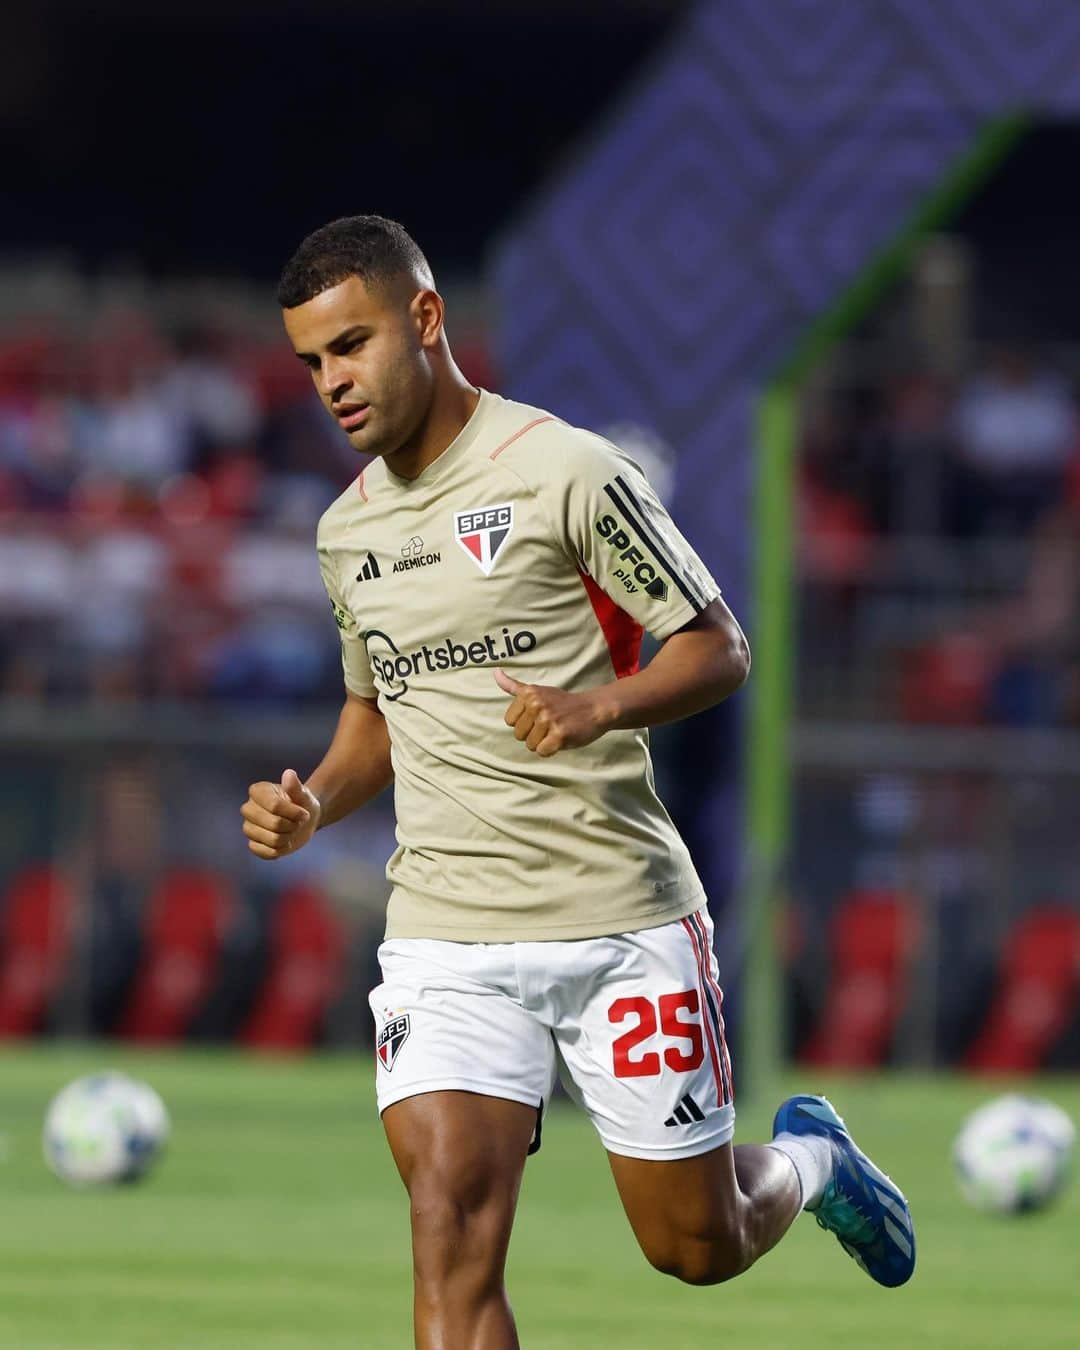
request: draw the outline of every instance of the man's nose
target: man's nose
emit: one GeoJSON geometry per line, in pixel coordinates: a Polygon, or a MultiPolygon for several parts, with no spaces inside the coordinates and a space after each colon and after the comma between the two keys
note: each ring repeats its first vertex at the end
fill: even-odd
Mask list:
{"type": "Polygon", "coordinates": [[[343,361],[339,358],[327,357],[324,361],[322,371],[322,379],[325,392],[334,402],[351,384],[351,378],[343,361]]]}

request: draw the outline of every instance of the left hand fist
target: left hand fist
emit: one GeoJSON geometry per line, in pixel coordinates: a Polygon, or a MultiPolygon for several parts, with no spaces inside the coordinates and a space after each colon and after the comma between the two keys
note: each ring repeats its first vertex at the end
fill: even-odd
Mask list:
{"type": "Polygon", "coordinates": [[[500,669],[494,671],[495,681],[503,691],[513,697],[503,719],[514,731],[516,739],[524,742],[527,748],[543,757],[548,757],[564,749],[581,747],[597,739],[604,729],[600,722],[594,702],[589,693],[575,694],[552,687],[528,684],[517,681],[500,669]]]}

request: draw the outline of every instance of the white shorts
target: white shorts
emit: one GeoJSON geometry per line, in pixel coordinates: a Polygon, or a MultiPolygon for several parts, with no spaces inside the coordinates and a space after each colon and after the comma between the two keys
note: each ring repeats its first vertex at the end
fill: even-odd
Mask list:
{"type": "Polygon", "coordinates": [[[731,1069],[725,1040],[711,922],[704,907],[695,914],[656,928],[595,939],[488,944],[414,938],[386,940],[378,951],[384,982],[369,995],[376,1024],[377,1095],[379,1112],[407,1097],[440,1090],[459,1090],[521,1102],[539,1109],[533,1150],[539,1146],[540,1127],[561,1063],[565,1088],[590,1117],[606,1149],[613,1153],[655,1160],[677,1159],[703,1153],[731,1140],[734,1128],[731,1069]]]}

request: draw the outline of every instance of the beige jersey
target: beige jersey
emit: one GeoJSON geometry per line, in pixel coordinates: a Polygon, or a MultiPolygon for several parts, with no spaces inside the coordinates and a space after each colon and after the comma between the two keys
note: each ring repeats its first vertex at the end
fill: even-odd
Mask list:
{"type": "Polygon", "coordinates": [[[541,758],[519,743],[503,720],[509,701],[492,676],[498,666],[518,680],[580,692],[635,672],[643,628],[662,640],[684,625],[720,592],[631,460],[599,436],[566,424],[544,412],[483,391],[476,411],[450,446],[414,480],[402,479],[376,460],[324,514],[318,530],[322,574],[341,630],[345,685],[359,696],[377,698],[391,738],[398,847],[389,862],[388,936],[493,942],[594,937],[655,926],[689,914],[702,904],[702,889],[688,853],[655,791],[646,730],[612,730],[590,745],[541,758]]]}

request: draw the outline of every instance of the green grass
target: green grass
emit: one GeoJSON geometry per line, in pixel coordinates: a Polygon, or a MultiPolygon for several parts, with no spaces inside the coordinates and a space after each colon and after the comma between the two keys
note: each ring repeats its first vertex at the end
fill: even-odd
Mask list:
{"type": "MultiPolygon", "coordinates": [[[[348,1058],[269,1061],[223,1054],[119,1053],[111,1047],[22,1049],[0,1051],[0,1348],[11,1350],[407,1350],[411,1343],[407,1210],[372,1105],[370,1064],[348,1058]],[[169,1155],[148,1182],[120,1191],[74,1193],[53,1179],[40,1159],[39,1125],[50,1094],[79,1073],[106,1066],[125,1068],[152,1081],[170,1106],[175,1131],[169,1155]]],[[[866,1350],[1075,1346],[1080,1340],[1078,1303],[1080,1187],[1047,1214],[1004,1221],[966,1210],[950,1177],[948,1146],[962,1114],[997,1087],[953,1078],[887,1078],[826,1083],[863,1145],[893,1172],[911,1198],[920,1240],[920,1265],[912,1284],[897,1292],[879,1289],[805,1216],[774,1253],[731,1285],[710,1289],[685,1288],[651,1271],[640,1257],[619,1209],[604,1157],[588,1124],[569,1108],[550,1113],[541,1153],[529,1162],[511,1258],[510,1287],[525,1350],[695,1350],[704,1345],[775,1350],[817,1346],[866,1350]]],[[[1061,1079],[1036,1085],[1080,1119],[1080,1082],[1061,1079]]],[[[740,1138],[765,1138],[771,1102],[741,1111],[740,1138]]]]}

